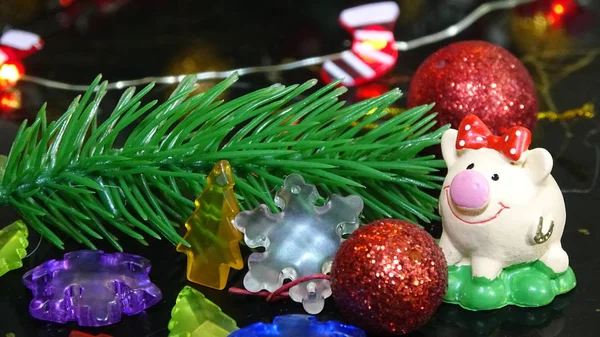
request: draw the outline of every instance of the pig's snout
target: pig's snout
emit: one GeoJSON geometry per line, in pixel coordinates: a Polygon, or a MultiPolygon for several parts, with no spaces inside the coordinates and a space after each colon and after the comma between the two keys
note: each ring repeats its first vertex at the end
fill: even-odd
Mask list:
{"type": "Polygon", "coordinates": [[[480,173],[474,170],[465,170],[456,175],[453,179],[450,186],[450,196],[454,204],[460,208],[469,211],[478,211],[482,210],[487,206],[489,199],[489,184],[487,179],[480,173]]]}

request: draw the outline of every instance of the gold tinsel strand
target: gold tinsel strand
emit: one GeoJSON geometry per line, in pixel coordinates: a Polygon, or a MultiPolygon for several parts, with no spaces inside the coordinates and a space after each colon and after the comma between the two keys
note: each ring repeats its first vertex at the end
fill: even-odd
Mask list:
{"type": "MultiPolygon", "coordinates": [[[[569,110],[562,112],[546,111],[542,111],[538,113],[538,120],[561,121],[571,120],[578,119],[591,119],[595,117],[595,105],[591,103],[586,103],[581,107],[569,110]]],[[[395,116],[407,110],[405,108],[399,108],[391,107],[386,109],[387,113],[390,118],[395,116]]],[[[374,129],[378,127],[378,124],[374,123],[369,123],[364,128],[368,130],[374,129]]],[[[372,109],[367,115],[370,115],[376,111],[376,109],[372,109]]],[[[358,122],[354,122],[350,125],[354,126],[358,125],[358,122]]]]}
{"type": "Polygon", "coordinates": [[[539,112],[538,116],[538,120],[548,120],[552,121],[565,120],[569,120],[581,118],[586,119],[592,119],[595,115],[595,108],[594,104],[590,103],[585,103],[582,107],[565,111],[566,112],[558,113],[553,111],[549,111],[539,112]]]}

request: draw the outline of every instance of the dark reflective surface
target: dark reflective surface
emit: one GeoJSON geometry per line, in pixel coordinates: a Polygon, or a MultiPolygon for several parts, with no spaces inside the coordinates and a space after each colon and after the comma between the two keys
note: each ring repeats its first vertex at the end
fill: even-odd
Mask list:
{"type": "MultiPolygon", "coordinates": [[[[325,4],[304,5],[296,1],[271,1],[259,6],[257,1],[130,1],[111,13],[103,14],[91,4],[67,12],[58,19],[53,1],[1,0],[0,17],[7,23],[41,33],[46,41],[45,49],[25,60],[28,74],[81,84],[88,83],[100,72],[109,80],[125,79],[182,72],[229,69],[243,66],[275,64],[287,60],[336,52],[346,47],[350,36],[336,24],[339,11],[360,1],[329,1],[325,4]],[[71,26],[62,29],[60,22],[71,26]]],[[[600,336],[600,231],[597,208],[600,204],[600,188],[593,185],[600,152],[600,118],[560,122],[541,121],[534,134],[534,145],[547,148],[555,157],[554,176],[565,192],[569,220],[562,240],[578,280],[578,288],[546,307],[531,309],[511,307],[489,312],[469,312],[452,305],[443,305],[431,322],[409,336],[541,336],[600,336]]],[[[540,98],[542,109],[550,109],[553,102],[560,111],[577,108],[588,102],[599,104],[600,60],[594,60],[580,70],[567,74],[557,83],[564,65],[581,63],[591,49],[600,47],[600,34],[589,18],[600,8],[598,1],[581,1],[585,15],[578,17],[562,38],[553,37],[538,45],[559,51],[560,56],[542,64],[552,83],[550,100],[540,98]]],[[[125,318],[118,325],[81,331],[128,337],[166,336],[170,312],[177,294],[187,282],[185,278],[185,257],[166,242],[150,241],[151,247],[144,247],[121,236],[126,252],[143,255],[153,263],[152,279],[163,292],[163,301],[141,315],[125,318]]],[[[73,324],[61,325],[33,320],[27,310],[31,296],[20,280],[24,272],[51,258],[60,258],[63,253],[43,241],[34,254],[24,260],[24,267],[0,277],[0,337],[12,332],[16,337],[45,336],[65,337],[77,326],[73,324]]],[[[437,31],[457,21],[478,5],[478,0],[435,1],[399,0],[403,12],[396,31],[397,39],[405,40],[437,31]]],[[[18,87],[23,96],[22,109],[1,117],[0,124],[0,153],[7,153],[16,132],[18,121],[33,115],[45,100],[49,103],[49,115],[55,118],[63,112],[77,93],[50,89],[22,82],[18,87]]],[[[259,321],[270,321],[278,314],[303,313],[301,305],[288,301],[268,305],[263,299],[232,296],[226,292],[197,287],[242,326],[259,321]]],[[[522,58],[532,52],[527,30],[510,30],[510,12],[498,12],[485,17],[470,29],[451,40],[483,39],[505,46],[522,58]]],[[[410,77],[422,60],[448,41],[401,54],[397,67],[378,84],[408,90],[410,77]]],[[[243,77],[226,98],[231,98],[278,81],[288,84],[301,82],[318,76],[319,67],[284,73],[243,77]]],[[[320,319],[341,319],[332,301],[328,300],[320,319]]],[[[106,98],[102,107],[105,114],[109,113],[121,93],[112,91],[106,98]]],[[[164,99],[173,88],[160,85],[148,99],[164,99]]],[[[1,228],[18,218],[10,208],[3,208],[1,228]]],[[[231,274],[230,285],[241,287],[245,270],[231,274]]],[[[356,101],[361,94],[354,89],[345,97],[349,101],[356,101]]],[[[539,79],[540,62],[527,64],[539,79]]],[[[37,246],[38,236],[34,232],[30,236],[30,251],[37,246]]],[[[439,223],[427,228],[434,233],[440,233],[439,223]]],[[[66,250],[81,248],[68,241],[66,250]]],[[[401,108],[406,102],[402,99],[397,104],[401,108]]]]}

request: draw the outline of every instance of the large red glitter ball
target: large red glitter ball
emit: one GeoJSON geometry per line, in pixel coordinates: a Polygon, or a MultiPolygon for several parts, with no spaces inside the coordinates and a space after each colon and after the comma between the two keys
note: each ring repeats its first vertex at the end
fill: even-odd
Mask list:
{"type": "Polygon", "coordinates": [[[523,126],[533,131],[537,122],[538,105],[534,83],[525,66],[513,55],[501,47],[482,41],[466,41],[451,44],[439,50],[427,58],[420,66],[412,79],[408,95],[408,108],[435,102],[433,110],[439,113],[437,117],[438,125],[451,124],[453,128],[457,128],[464,117],[470,114],[475,114],[487,125],[494,134],[501,135],[509,128],[516,125],[523,126]]]}
{"type": "Polygon", "coordinates": [[[442,301],[447,289],[447,266],[444,254],[431,235],[421,228],[407,221],[389,219],[379,220],[358,229],[341,245],[334,259],[331,271],[332,294],[337,306],[349,323],[360,327],[370,333],[381,335],[394,335],[406,333],[419,327],[428,321],[442,301]]]}

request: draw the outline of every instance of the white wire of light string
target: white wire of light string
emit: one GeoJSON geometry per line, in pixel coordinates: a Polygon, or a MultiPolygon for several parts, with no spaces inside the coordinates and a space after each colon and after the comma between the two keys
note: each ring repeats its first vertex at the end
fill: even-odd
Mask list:
{"type": "MultiPolygon", "coordinates": [[[[114,82],[108,84],[107,89],[121,89],[129,87],[142,85],[154,82],[158,84],[175,84],[181,82],[186,76],[195,76],[196,80],[200,81],[204,80],[223,79],[229,77],[235,73],[239,76],[260,73],[281,72],[321,64],[329,60],[335,60],[340,58],[342,53],[336,53],[327,55],[308,58],[288,63],[275,65],[248,67],[224,71],[209,71],[192,74],[163,76],[153,76],[130,80],[122,80],[114,82]]],[[[510,9],[520,5],[532,2],[537,0],[502,0],[482,4],[463,19],[441,31],[408,41],[396,41],[395,48],[401,51],[406,51],[435,43],[453,37],[468,28],[479,19],[488,13],[499,10],[510,9]]],[[[21,80],[37,84],[46,87],[57,89],[75,91],[86,91],[90,85],[77,85],[29,75],[24,75],[21,80]]]]}

